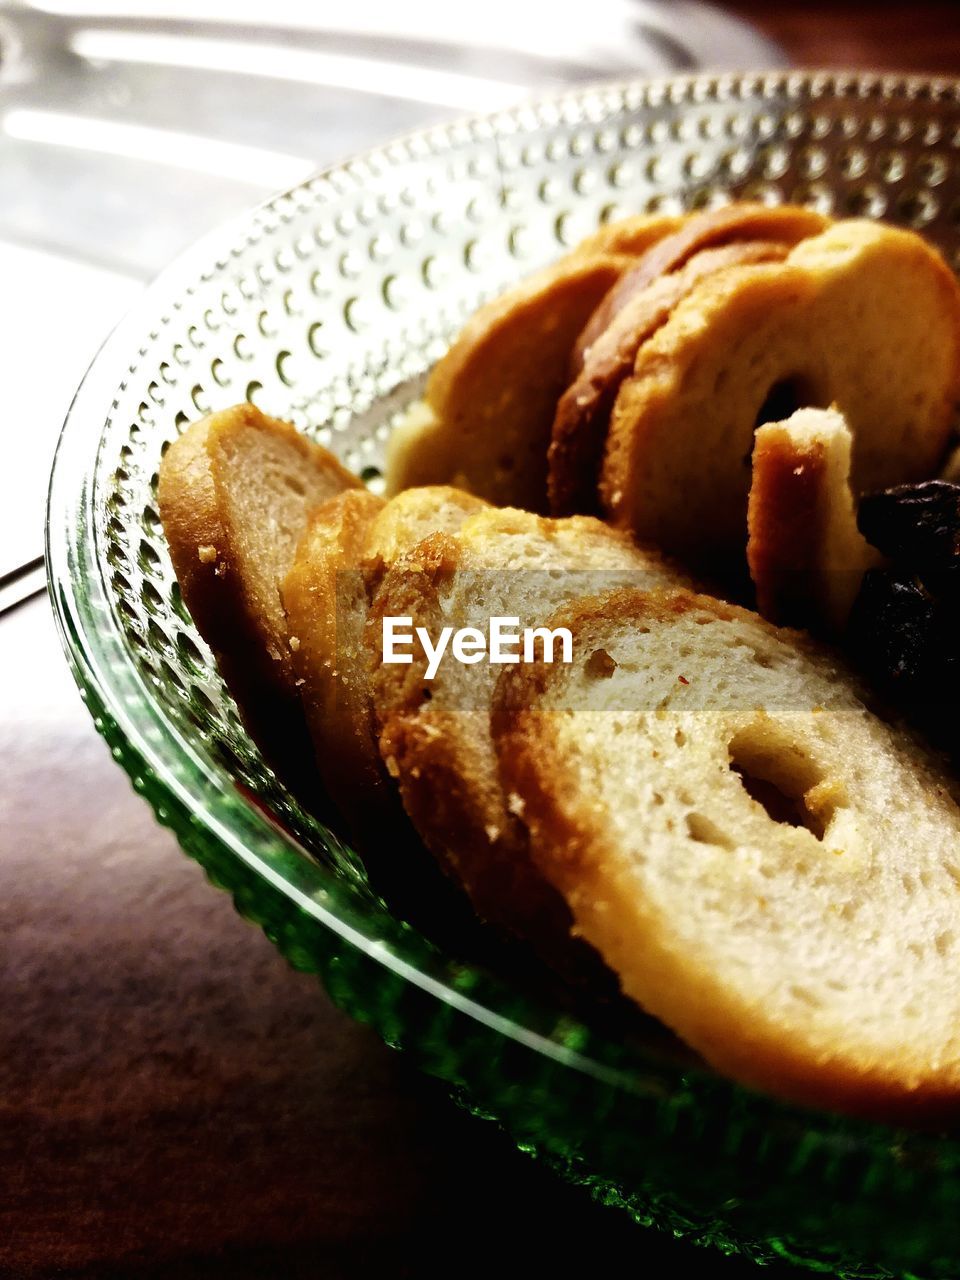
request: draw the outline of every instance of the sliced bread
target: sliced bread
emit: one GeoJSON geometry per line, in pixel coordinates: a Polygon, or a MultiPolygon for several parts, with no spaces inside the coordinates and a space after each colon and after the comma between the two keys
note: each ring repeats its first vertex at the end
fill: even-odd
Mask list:
{"type": "Polygon", "coordinates": [[[394,493],[414,485],[449,482],[501,505],[512,503],[539,511],[546,510],[546,454],[556,402],[565,385],[571,348],[585,321],[615,281],[655,239],[677,227],[676,218],[635,218],[602,229],[580,248],[481,307],[467,323],[452,347],[431,373],[424,399],[389,439],[387,464],[388,491],[394,493]]]}
{"type": "MultiPolygon", "coordinates": [[[[292,660],[321,778],[331,798],[353,827],[357,815],[389,807],[388,797],[383,794],[382,773],[370,722],[368,689],[363,666],[357,660],[367,605],[366,588],[362,570],[370,530],[385,501],[364,489],[345,491],[313,512],[281,589],[291,638],[292,660]]],[[[354,837],[361,843],[361,832],[353,830],[354,837]]]]}
{"type": "Polygon", "coordinates": [[[398,816],[395,789],[385,776],[377,745],[370,698],[369,665],[363,639],[370,587],[396,558],[433,531],[455,531],[465,518],[486,507],[482,500],[444,486],[408,490],[387,502],[364,490],[342,493],[314,513],[281,589],[293,645],[292,657],[321,775],[328,792],[349,824],[354,840],[368,849],[394,827],[398,816]]]}
{"type": "Polygon", "coordinates": [[[754,430],[765,421],[780,420],[799,407],[837,405],[853,432],[852,486],[855,493],[933,474],[945,450],[960,388],[960,286],[939,255],[914,233],[851,219],[797,244],[784,263],[735,267],[706,277],[673,311],[668,321],[639,350],[633,374],[622,383],[611,417],[601,481],[602,503],[612,521],[674,552],[701,561],[742,561],[747,535],[747,503],[754,430]]]}
{"type": "Polygon", "coordinates": [[[455,533],[465,520],[488,508],[487,501],[468,492],[446,485],[426,485],[405,490],[386,503],[371,526],[365,549],[365,557],[373,562],[374,576],[378,565],[382,572],[423,539],[434,533],[455,533]]]}
{"type": "Polygon", "coordinates": [[[427,678],[423,651],[414,646],[410,665],[391,665],[383,662],[383,619],[388,616],[410,618],[414,627],[424,627],[435,642],[441,627],[474,627],[486,634],[491,616],[519,619],[520,627],[535,626],[558,604],[608,586],[669,581],[673,573],[656,555],[640,550],[629,540],[591,517],[551,520],[510,509],[486,511],[465,521],[456,537],[429,537],[395,565],[385,576],[371,606],[367,641],[374,664],[373,696],[383,758],[398,783],[408,815],[442,866],[465,888],[479,916],[533,941],[542,954],[561,964],[569,947],[569,918],[565,907],[530,862],[525,829],[505,800],[499,781],[489,727],[490,699],[500,667],[482,660],[466,666],[448,654],[431,680],[427,678]]]}
{"type": "Polygon", "coordinates": [[[183,599],[198,629],[215,654],[220,669],[247,726],[270,760],[287,773],[301,770],[305,733],[279,586],[288,571],[311,510],[341,492],[361,483],[328,452],[289,424],[267,417],[246,403],[211,415],[189,427],[168,449],[159,468],[158,506],[183,599]]]}
{"type": "Polygon", "coordinates": [[[633,371],[639,347],[667,320],[674,307],[705,277],[724,268],[749,263],[782,261],[788,253],[787,245],[773,242],[744,241],[700,251],[674,272],[660,276],[630,296],[584,354],[580,373],[559,399],[553,423],[548,458],[548,491],[551,509],[555,515],[595,512],[599,505],[597,486],[610,415],[620,384],[633,371]]]}
{"type": "Polygon", "coordinates": [[[766,424],[756,431],[748,509],[748,563],[760,614],[774,622],[810,626],[838,634],[842,631],[866,570],[881,563],[880,555],[859,532],[850,481],[852,437],[841,414],[834,410],[802,409],[783,422],[766,424]]]}
{"type": "Polygon", "coordinates": [[[789,247],[824,230],[830,224],[830,219],[807,208],[792,205],[772,206],[747,202],[735,202],[720,208],[689,215],[683,219],[672,233],[659,239],[642,254],[637,263],[618,280],[591,317],[574,346],[572,373],[579,374],[590,347],[609,326],[617,313],[661,276],[677,271],[691,258],[706,249],[748,241],[774,242],[789,247]]]}
{"type": "Polygon", "coordinates": [[[561,610],[549,622],[572,630],[574,664],[512,667],[499,680],[492,723],[503,785],[527,826],[534,860],[572,909],[577,929],[618,975],[624,992],[661,1019],[717,1068],[746,1083],[799,1101],[881,1116],[943,1117],[960,1107],[960,984],[957,980],[960,813],[955,783],[937,760],[913,738],[873,715],[841,662],[797,633],[777,630],[754,614],[687,591],[626,591],[561,610]]]}

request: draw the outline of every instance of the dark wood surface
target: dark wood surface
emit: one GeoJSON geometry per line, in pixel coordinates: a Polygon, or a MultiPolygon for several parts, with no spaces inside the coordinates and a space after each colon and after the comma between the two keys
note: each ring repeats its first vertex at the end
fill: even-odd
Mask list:
{"type": "Polygon", "coordinates": [[[785,0],[740,0],[719,6],[756,25],[783,47],[794,65],[809,67],[921,72],[960,75],[960,5],[954,0],[943,0],[939,3],[893,3],[883,0],[867,3],[862,0],[819,0],[815,4],[785,0]]]}
{"type": "Polygon", "coordinates": [[[491,1124],[468,1117],[373,1034],[335,1010],[314,978],[292,972],[261,933],[243,922],[153,819],[95,733],[63,661],[46,598],[37,598],[0,622],[0,1243],[0,1276],[147,1279],[452,1276],[496,1271],[508,1263],[557,1275],[588,1273],[599,1251],[635,1259],[639,1274],[658,1275],[685,1260],[691,1273],[742,1280],[756,1269],[675,1244],[596,1204],[520,1153],[491,1124]]]}
{"type": "MultiPolygon", "coordinates": [[[[45,598],[6,616],[0,626],[0,1273],[8,1277],[277,1277],[443,1276],[481,1272],[595,1273],[613,1263],[644,1277],[679,1271],[731,1280],[758,1275],[750,1266],[691,1249],[635,1227],[617,1211],[600,1208],[518,1152],[492,1126],[462,1116],[433,1084],[334,1009],[313,979],[290,972],[264,937],[237,918],[227,897],[212,890],[134,795],[94,733],[61,658],[45,598]]],[[[740,5],[727,6],[757,21],[802,63],[960,72],[959,5],[740,5]]]]}

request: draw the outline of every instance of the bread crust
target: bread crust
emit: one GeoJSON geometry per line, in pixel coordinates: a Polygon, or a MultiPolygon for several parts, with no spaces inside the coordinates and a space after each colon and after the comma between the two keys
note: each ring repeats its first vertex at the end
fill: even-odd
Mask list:
{"type": "Polygon", "coordinates": [[[748,513],[748,562],[760,613],[773,622],[800,621],[799,615],[810,609],[808,573],[817,560],[822,534],[822,496],[827,471],[824,444],[815,440],[801,450],[794,449],[780,423],[771,428],[757,430],[748,513]]]}
{"type": "Polygon", "coordinates": [[[675,272],[703,250],[745,241],[776,243],[789,247],[803,239],[821,233],[832,220],[805,207],[791,205],[771,206],[746,202],[736,202],[717,209],[689,215],[681,221],[673,233],[660,239],[645,252],[635,266],[625,273],[606,295],[578,338],[573,350],[571,372],[574,377],[579,376],[589,350],[625,305],[641,294],[661,276],[675,272]]]}
{"type": "Polygon", "coordinates": [[[479,916],[527,939],[556,957],[569,934],[571,920],[563,903],[532,866],[525,850],[525,832],[515,816],[506,809],[496,779],[476,768],[476,742],[488,734],[488,708],[445,709],[431,706],[422,654],[415,653],[412,665],[396,667],[383,665],[380,635],[384,616],[408,616],[435,635],[441,622],[440,591],[457,570],[460,556],[456,539],[439,533],[425,540],[386,575],[373,601],[368,621],[367,640],[373,666],[372,680],[381,754],[390,775],[396,780],[406,810],[428,848],[448,875],[463,886],[479,916]]]}
{"type": "Polygon", "coordinates": [[[548,459],[548,490],[552,514],[560,516],[581,512],[594,515],[599,509],[597,486],[610,414],[622,381],[633,371],[639,347],[667,320],[673,308],[712,272],[749,263],[782,261],[788,253],[787,245],[771,242],[745,241],[700,251],[674,271],[651,280],[644,288],[634,288],[622,301],[608,325],[583,354],[581,371],[559,400],[552,428],[548,459]]]}
{"type": "Polygon", "coordinates": [[[230,442],[243,432],[253,432],[284,449],[299,476],[310,475],[330,494],[360,484],[331,454],[286,423],[267,417],[250,404],[215,413],[193,425],[169,447],[161,462],[157,502],[182,597],[202,637],[209,644],[248,729],[271,763],[301,788],[312,781],[304,769],[310,758],[304,723],[277,584],[273,607],[265,607],[262,593],[255,585],[245,531],[236,527],[229,495],[230,486],[243,485],[245,478],[233,473],[228,457],[230,442]]]}
{"type": "Polygon", "coordinates": [[[608,289],[646,247],[677,226],[676,218],[652,217],[629,220],[603,228],[573,252],[482,306],[468,321],[448,353],[431,371],[423,407],[392,435],[388,448],[388,490],[391,494],[414,485],[445,483],[456,485],[500,505],[513,504],[537,511],[546,511],[546,454],[556,401],[564,388],[570,351],[576,335],[608,289]]]}
{"type": "Polygon", "coordinates": [[[372,562],[369,568],[370,580],[375,586],[383,572],[425,537],[437,532],[455,532],[465,520],[487,508],[489,504],[483,498],[447,485],[427,485],[403,491],[385,504],[371,525],[364,550],[365,559],[372,562]]]}
{"type": "Polygon", "coordinates": [[[811,626],[837,634],[841,633],[865,571],[882,560],[857,530],[855,506],[849,485],[849,433],[834,411],[804,410],[782,423],[765,424],[756,431],[748,512],[747,558],[759,612],[772,622],[811,626]],[[817,434],[804,429],[815,425],[817,434]]]}
{"type": "Polygon", "coordinates": [[[464,519],[487,507],[483,500],[442,485],[409,490],[388,502],[363,489],[343,493],[322,506],[313,515],[282,589],[290,630],[296,641],[292,656],[322,779],[359,845],[371,852],[389,831],[393,845],[407,824],[394,784],[383,769],[372,708],[369,663],[363,637],[370,599],[385,571],[430,528],[454,528],[464,519]]]}
{"type": "MultiPolygon", "coordinates": [[[[380,749],[390,773],[396,778],[406,809],[429,849],[448,873],[464,886],[479,916],[531,942],[543,958],[567,972],[585,968],[584,949],[571,945],[569,911],[531,863],[525,829],[508,805],[499,782],[489,731],[491,676],[478,666],[456,683],[425,680],[425,659],[415,646],[411,665],[397,666],[382,663],[381,628],[385,616],[408,617],[435,636],[443,624],[456,625],[473,616],[470,604],[476,592],[497,589],[489,575],[537,572],[564,565],[573,574],[564,590],[576,591],[576,570],[604,564],[602,570],[663,578],[674,574],[654,553],[642,552],[626,538],[585,516],[557,522],[519,511],[494,510],[466,521],[457,537],[435,536],[423,541],[387,573],[371,605],[367,641],[373,664],[374,705],[380,730],[380,749]],[[510,541],[524,547],[523,569],[510,568],[510,541]],[[538,538],[540,561],[530,564],[530,549],[538,538]],[[545,553],[561,537],[563,549],[545,553]]],[[[507,615],[526,615],[526,622],[542,622],[541,581],[509,586],[507,615]]]]}
{"type": "Polygon", "coordinates": [[[647,214],[634,215],[604,224],[588,235],[575,246],[571,255],[590,256],[607,253],[624,254],[635,258],[643,255],[654,245],[665,237],[678,231],[684,223],[686,215],[647,214]]]}
{"type": "Polygon", "coordinates": [[[383,778],[371,713],[364,665],[358,661],[367,601],[362,567],[370,528],[385,502],[367,490],[350,490],[334,498],[314,512],[281,590],[294,646],[292,658],[320,772],[327,791],[346,818],[360,844],[370,829],[366,823],[381,824],[384,812],[390,810],[390,793],[383,778]]]}
{"type": "Polygon", "coordinates": [[[785,383],[796,386],[802,404],[838,404],[854,433],[853,482],[854,492],[933,474],[945,449],[960,387],[960,287],[939,256],[916,235],[871,223],[850,220],[798,244],[784,263],[737,267],[708,277],[674,309],[669,319],[638,352],[633,375],[622,383],[611,418],[600,486],[604,510],[614,523],[697,562],[736,563],[744,554],[751,454],[756,421],[771,390],[785,383]]]}
{"type": "MultiPolygon", "coordinates": [[[[944,1028],[942,1050],[924,1057],[905,1025],[898,1054],[878,1053],[852,1029],[815,1013],[791,1022],[778,1006],[750,991],[700,949],[681,944],[675,917],[650,893],[597,798],[584,793],[584,779],[548,699],[562,677],[558,668],[541,665],[506,669],[498,681],[491,722],[504,788],[515,795],[530,834],[532,852],[539,868],[571,906],[578,928],[620,978],[624,992],[661,1019],[713,1065],[747,1085],[799,1102],[889,1120],[933,1125],[955,1121],[960,1109],[960,1039],[955,1025],[944,1028]]],[[[644,592],[626,590],[558,611],[548,625],[568,625],[574,632],[574,651],[619,628],[623,633],[695,614],[749,628],[759,645],[786,646],[828,670],[842,670],[828,652],[800,634],[775,628],[749,612],[684,590],[644,592]]],[[[912,771],[932,806],[953,814],[957,789],[944,769],[917,741],[909,738],[891,748],[891,758],[912,771]]],[[[735,877],[742,852],[735,848],[718,856],[718,872],[726,863],[735,877]]],[[[683,772],[663,776],[663,789],[691,784],[683,772]]],[[[873,870],[861,873],[855,860],[853,878],[868,884],[873,870]]],[[[787,904],[777,917],[782,927],[787,904]]]]}

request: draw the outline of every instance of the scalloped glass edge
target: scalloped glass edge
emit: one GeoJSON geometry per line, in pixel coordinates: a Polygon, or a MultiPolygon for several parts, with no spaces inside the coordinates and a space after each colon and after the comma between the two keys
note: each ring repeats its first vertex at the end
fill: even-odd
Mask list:
{"type": "MultiPolygon", "coordinates": [[[[447,961],[420,934],[352,895],[349,885],[311,858],[305,848],[239,794],[224,775],[203,759],[157,705],[123,642],[97,551],[95,465],[107,410],[126,374],[147,351],[135,338],[179,310],[195,284],[214,279],[249,241],[251,226],[267,236],[283,223],[283,202],[309,199],[312,185],[400,142],[431,141],[466,123],[496,129],[522,112],[573,110],[596,123],[634,92],[650,101],[693,102],[718,81],[739,85],[741,94],[770,86],[802,101],[835,94],[960,101],[960,82],[944,78],[811,71],[687,77],[605,84],[536,99],[512,109],[423,130],[332,166],[206,236],[159,276],[106,340],[76,393],[58,443],[48,494],[46,549],[49,591],[64,651],[95,725],[133,785],[214,884],[232,894],[238,913],[264,931],[293,967],[318,974],[333,1000],[353,1017],[374,1027],[388,1045],[412,1052],[420,1068],[447,1083],[458,1103],[508,1129],[520,1148],[540,1157],[604,1202],[626,1209],[636,1221],[763,1262],[781,1259],[848,1277],[906,1278],[955,1276],[960,1269],[960,1238],[952,1239],[950,1256],[924,1257],[922,1245],[900,1259],[869,1261],[861,1249],[823,1238],[823,1223],[754,1223],[739,1204],[690,1205],[691,1189],[671,1194],[644,1146],[633,1186],[618,1162],[598,1171],[590,1131],[642,1120],[655,1129],[654,1154],[664,1155],[663,1143],[719,1146],[734,1164],[744,1151],[758,1182],[816,1169],[826,1207],[842,1192],[884,1192],[870,1203],[874,1215],[905,1197],[915,1207],[937,1198],[944,1213],[960,1223],[960,1143],[790,1106],[699,1071],[655,1064],[644,1078],[636,1058],[611,1056],[609,1042],[481,971],[447,961]],[[570,1125],[568,1113],[590,1101],[588,1121],[570,1125]]],[[[636,1140],[650,1142],[650,1130],[637,1129],[636,1140]]]]}

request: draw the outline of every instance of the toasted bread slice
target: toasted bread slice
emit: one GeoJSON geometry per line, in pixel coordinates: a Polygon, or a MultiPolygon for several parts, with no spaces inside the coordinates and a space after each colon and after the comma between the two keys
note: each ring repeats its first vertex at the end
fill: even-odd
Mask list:
{"type": "Polygon", "coordinates": [[[871,714],[840,661],[795,633],[778,631],[756,615],[689,592],[627,591],[562,610],[549,621],[572,630],[575,663],[515,667],[504,672],[496,693],[493,726],[503,782],[528,827],[534,860],[571,907],[578,930],[618,975],[624,992],[660,1018],[712,1064],[745,1083],[802,1102],[885,1116],[956,1116],[960,1100],[960,985],[957,981],[960,818],[956,785],[934,757],[914,739],[871,714]]]}
{"type": "Polygon", "coordinates": [[[592,518],[550,520],[515,510],[497,509],[467,519],[456,537],[428,538],[387,572],[371,606],[367,640],[374,663],[373,702],[380,729],[380,751],[397,782],[407,811],[426,844],[444,868],[464,886],[479,916],[533,941],[541,953],[558,962],[569,949],[569,919],[565,908],[531,865],[523,826],[507,805],[499,783],[489,729],[490,698],[500,667],[483,661],[466,666],[448,654],[432,680],[427,678],[423,653],[415,645],[409,666],[383,663],[382,620],[387,616],[412,618],[414,627],[425,627],[435,641],[442,626],[487,628],[490,617],[519,618],[521,626],[536,625],[558,603],[609,585],[670,581],[672,571],[659,559],[592,518]]]}
{"type": "Polygon", "coordinates": [[[555,404],[565,385],[570,351],[577,334],[608,289],[646,247],[678,225],[675,218],[632,219],[602,229],[582,247],[478,309],[430,376],[424,399],[389,440],[387,466],[388,492],[395,493],[409,486],[442,482],[457,485],[500,505],[512,503],[541,511],[546,509],[546,453],[555,404]]]}
{"type": "Polygon", "coordinates": [[[386,778],[378,750],[370,700],[369,665],[363,640],[370,586],[398,556],[434,531],[455,531],[465,518],[487,506],[482,500],[444,486],[407,490],[388,503],[364,490],[345,492],[315,511],[281,590],[294,646],[292,656],[320,771],[326,788],[350,826],[352,836],[366,849],[397,825],[399,808],[394,785],[386,778]]]}
{"type": "Polygon", "coordinates": [[[607,294],[574,344],[571,372],[575,378],[582,370],[587,353],[621,310],[663,275],[675,272],[704,250],[747,241],[777,243],[789,248],[804,239],[822,232],[830,223],[830,219],[807,208],[789,205],[771,206],[747,202],[737,202],[718,208],[690,215],[683,219],[673,233],[659,239],[643,253],[636,265],[623,274],[607,294]]]}
{"type": "Polygon", "coordinates": [[[762,421],[786,418],[795,408],[836,403],[853,432],[852,486],[855,493],[933,474],[945,449],[960,387],[960,286],[939,255],[914,233],[853,219],[797,244],[784,263],[735,267],[709,276],[675,307],[668,321],[639,349],[634,374],[622,383],[611,418],[601,482],[603,507],[615,524],[695,561],[742,562],[747,536],[747,501],[754,430],[762,421]]]}
{"type": "Polygon", "coordinates": [[[489,504],[478,496],[447,485],[426,485],[405,490],[390,500],[383,508],[372,525],[365,550],[366,557],[384,570],[432,533],[456,533],[466,519],[487,509],[489,504]]]}
{"type": "Polygon", "coordinates": [[[666,321],[675,305],[709,274],[728,267],[750,263],[783,261],[789,249],[784,243],[745,241],[700,251],[675,272],[658,277],[628,299],[585,353],[581,371],[559,400],[552,428],[548,459],[548,491],[551,509],[557,515],[595,511],[599,505],[597,486],[610,414],[621,383],[633,371],[639,347],[666,321]]]}
{"type": "Polygon", "coordinates": [[[252,735],[285,777],[301,771],[305,736],[280,589],[311,511],[334,495],[361,483],[330,454],[287,423],[268,418],[252,405],[246,404],[213,414],[191,426],[167,451],[160,466],[158,497],[161,518],[182,595],[200,633],[214,652],[221,672],[252,735]]]}
{"type": "Polygon", "coordinates": [[[281,588],[291,638],[292,659],[321,777],[331,798],[352,824],[355,815],[389,807],[383,792],[382,773],[370,722],[367,680],[357,655],[367,603],[362,567],[371,528],[385,501],[366,490],[348,490],[314,511],[281,588]]]}
{"type": "Polygon", "coordinates": [[[579,242],[572,251],[571,256],[591,256],[608,253],[623,254],[635,258],[641,257],[654,245],[667,236],[676,233],[684,224],[687,215],[650,214],[630,216],[602,225],[579,242]]]}
{"type": "Polygon", "coordinates": [[[859,532],[850,482],[852,437],[842,416],[835,410],[803,409],[783,422],[763,425],[756,431],[748,509],[748,563],[760,614],[774,622],[810,626],[838,634],[843,630],[864,573],[882,559],[859,532]]]}

